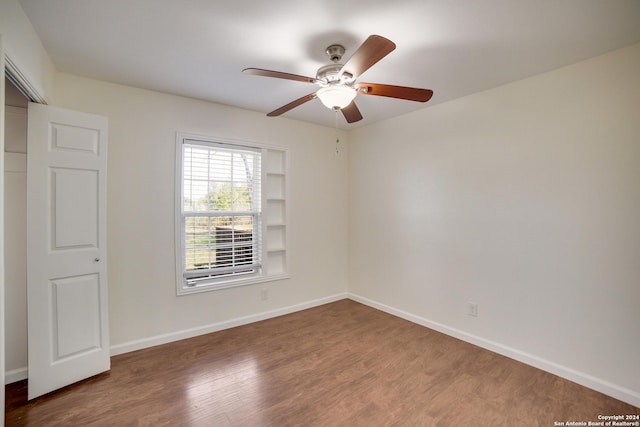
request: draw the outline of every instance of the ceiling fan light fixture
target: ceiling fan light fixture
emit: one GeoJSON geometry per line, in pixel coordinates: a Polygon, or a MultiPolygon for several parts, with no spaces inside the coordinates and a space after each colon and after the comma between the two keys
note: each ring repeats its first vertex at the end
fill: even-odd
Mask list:
{"type": "Polygon", "coordinates": [[[337,85],[333,85],[319,89],[316,94],[317,96],[326,107],[330,109],[343,109],[349,105],[357,95],[357,91],[353,88],[349,86],[337,85]]]}

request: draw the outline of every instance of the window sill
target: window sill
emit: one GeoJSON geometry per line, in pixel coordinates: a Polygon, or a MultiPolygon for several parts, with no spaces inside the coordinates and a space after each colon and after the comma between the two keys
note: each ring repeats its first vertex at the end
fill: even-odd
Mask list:
{"type": "Polygon", "coordinates": [[[179,287],[177,291],[177,296],[181,296],[199,293],[215,291],[232,288],[251,285],[259,283],[289,279],[290,275],[286,273],[276,274],[268,276],[256,277],[244,279],[230,280],[223,283],[212,284],[189,287],[179,287]]]}

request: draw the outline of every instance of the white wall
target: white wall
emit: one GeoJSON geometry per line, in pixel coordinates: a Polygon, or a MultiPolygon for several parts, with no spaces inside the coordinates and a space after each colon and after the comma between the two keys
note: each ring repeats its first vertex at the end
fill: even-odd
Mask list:
{"type": "Polygon", "coordinates": [[[6,56],[9,61],[9,65],[18,69],[20,75],[14,77],[25,79],[22,81],[29,84],[29,90],[38,98],[50,103],[53,99],[53,90],[55,74],[55,68],[41,42],[31,23],[26,16],[20,5],[18,0],[0,0],[0,32],[2,36],[6,56]]]}
{"type": "Polygon", "coordinates": [[[335,130],[282,118],[269,118],[262,114],[195,100],[60,74],[57,79],[55,96],[58,106],[107,116],[109,120],[108,177],[108,263],[110,332],[112,345],[117,347],[156,337],[309,302],[345,293],[347,272],[347,197],[346,152],[336,156],[334,152],[335,130]],[[174,180],[176,131],[254,141],[289,148],[290,161],[290,279],[205,293],[176,297],[174,254],[174,180]],[[269,289],[269,299],[263,302],[259,296],[262,288],[269,289]]]}
{"type": "Polygon", "coordinates": [[[640,85],[640,44],[564,68],[352,131],[349,136],[349,231],[350,239],[349,290],[356,295],[466,335],[540,361],[565,373],[576,371],[574,377],[640,404],[640,85]],[[466,315],[467,301],[479,303],[477,319],[466,315]]]}

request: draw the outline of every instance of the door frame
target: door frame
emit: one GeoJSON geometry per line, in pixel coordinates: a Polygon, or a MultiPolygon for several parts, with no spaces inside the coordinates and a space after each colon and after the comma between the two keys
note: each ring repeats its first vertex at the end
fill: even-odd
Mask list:
{"type": "Polygon", "coordinates": [[[0,33],[0,76],[2,84],[0,86],[0,231],[0,237],[0,269],[3,273],[0,276],[0,376],[2,383],[0,389],[0,426],[4,426],[5,412],[5,342],[4,307],[5,303],[4,298],[4,256],[4,189],[4,140],[5,126],[4,122],[5,110],[5,56],[2,36],[0,33]]]}
{"type": "Polygon", "coordinates": [[[35,87],[21,68],[8,54],[5,47],[5,41],[0,33],[0,237],[0,269],[3,273],[0,276],[0,378],[1,382],[0,387],[0,427],[4,426],[5,412],[5,323],[5,305],[4,294],[5,290],[4,269],[5,250],[4,245],[4,229],[5,225],[4,216],[4,204],[5,200],[4,187],[4,155],[5,143],[4,139],[5,129],[4,117],[5,113],[5,78],[10,79],[14,84],[30,101],[47,104],[46,100],[42,93],[35,87]]]}

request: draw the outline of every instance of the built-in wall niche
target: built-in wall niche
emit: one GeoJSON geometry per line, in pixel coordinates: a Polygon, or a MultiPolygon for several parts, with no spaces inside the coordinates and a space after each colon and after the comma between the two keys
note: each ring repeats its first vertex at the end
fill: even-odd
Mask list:
{"type": "Polygon", "coordinates": [[[267,199],[266,206],[266,212],[267,226],[275,226],[284,225],[286,218],[286,201],[282,199],[267,199]]]}
{"type": "Polygon", "coordinates": [[[270,148],[265,150],[265,193],[264,225],[265,229],[266,243],[264,266],[267,270],[268,275],[287,274],[287,256],[288,242],[287,238],[288,180],[288,165],[287,152],[283,150],[270,148]]]}
{"type": "Polygon", "coordinates": [[[280,173],[272,173],[267,175],[267,192],[271,200],[281,199],[285,199],[285,175],[280,173]]]}

